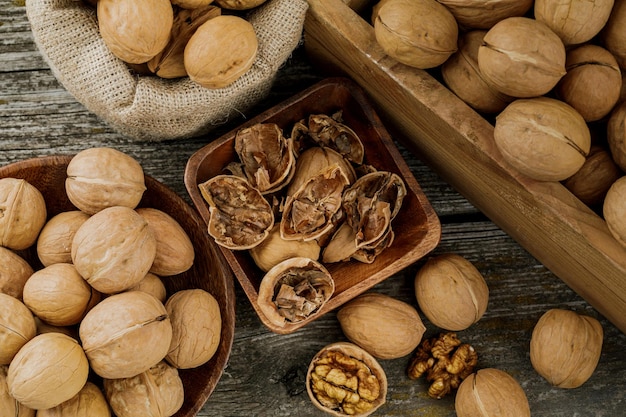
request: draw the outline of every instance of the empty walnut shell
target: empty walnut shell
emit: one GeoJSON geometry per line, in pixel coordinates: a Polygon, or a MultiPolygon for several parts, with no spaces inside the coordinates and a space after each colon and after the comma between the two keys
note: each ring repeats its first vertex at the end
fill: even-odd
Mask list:
{"type": "Polygon", "coordinates": [[[561,181],[571,176],[581,168],[585,161],[591,147],[591,134],[583,117],[573,108],[562,101],[546,97],[538,97],[526,99],[518,99],[507,106],[496,118],[494,133],[495,142],[505,160],[521,173],[531,178],[542,181],[561,181]]]}
{"type": "Polygon", "coordinates": [[[7,248],[0,246],[0,292],[14,297],[22,301],[23,293],[23,289],[26,282],[34,271],[28,262],[18,254],[7,248]]]}
{"type": "Polygon", "coordinates": [[[400,210],[403,200],[407,193],[406,185],[400,176],[394,173],[385,171],[375,171],[362,176],[344,192],[343,205],[346,215],[346,220],[356,233],[356,245],[357,249],[371,244],[380,240],[391,226],[391,222],[400,210]]]}
{"type": "Polygon", "coordinates": [[[444,81],[449,88],[466,103],[479,112],[490,113],[496,113],[504,109],[513,98],[502,93],[487,83],[480,72],[478,65],[478,51],[487,32],[483,30],[472,30],[462,35],[459,39],[459,48],[441,67],[441,73],[444,81]]]}
{"type": "Polygon", "coordinates": [[[560,309],[551,309],[542,315],[534,327],[530,343],[530,358],[533,368],[552,385],[562,388],[577,388],[587,381],[593,373],[598,363],[602,349],[603,331],[601,324],[597,319],[568,310],[560,309]]]}
{"type": "Polygon", "coordinates": [[[187,73],[191,79],[204,87],[214,89],[226,87],[233,83],[252,67],[257,55],[258,47],[258,40],[252,24],[241,17],[233,15],[220,15],[205,22],[197,29],[188,42],[184,52],[184,63],[187,73]]]}
{"type": "Polygon", "coordinates": [[[556,2],[549,0],[535,0],[533,10],[535,19],[544,23],[560,37],[565,45],[574,45],[581,44],[590,40],[604,27],[608,19],[614,4],[614,0],[597,0],[591,1],[569,0],[564,0],[556,2]]]}
{"type": "Polygon", "coordinates": [[[527,417],[531,416],[529,403],[525,392],[517,380],[506,372],[495,368],[481,369],[465,378],[461,383],[455,396],[455,410],[458,417],[481,417],[504,416],[527,417]]]}
{"type": "Polygon", "coordinates": [[[453,53],[457,50],[458,25],[452,13],[442,4],[434,0],[385,0],[377,11],[374,23],[374,32],[376,40],[381,47],[389,56],[406,65],[423,69],[432,68],[442,64],[453,53]]]}
{"type": "Polygon", "coordinates": [[[166,359],[170,364],[179,369],[195,368],[209,361],[215,353],[219,345],[221,334],[221,316],[219,303],[210,293],[202,289],[197,288],[178,291],[169,297],[165,305],[168,314],[172,325],[172,339],[166,359]]]}
{"type": "Polygon", "coordinates": [[[264,276],[260,284],[258,295],[258,305],[260,309],[270,322],[276,326],[283,327],[291,323],[297,323],[310,318],[314,316],[330,298],[334,292],[335,286],[334,280],[328,271],[321,263],[305,257],[294,257],[286,260],[272,267],[264,276]]]}
{"type": "Polygon", "coordinates": [[[141,199],[146,189],[143,170],[139,162],[129,155],[115,149],[106,147],[95,147],[86,149],[76,154],[69,163],[67,167],[67,178],[65,183],[66,193],[71,202],[79,209],[89,214],[93,214],[105,208],[113,206],[123,206],[135,209],[141,199]]]}
{"type": "Polygon", "coordinates": [[[77,340],[64,334],[56,332],[37,335],[21,348],[9,366],[7,377],[7,384],[11,395],[19,402],[32,409],[45,409],[54,407],[74,397],[81,389],[87,381],[89,370],[89,365],[86,355],[77,340]]]}
{"type": "Polygon", "coordinates": [[[23,179],[11,178],[1,178],[0,183],[0,217],[0,246],[15,250],[20,250],[28,248],[36,242],[37,237],[46,221],[47,213],[46,205],[42,194],[38,189],[23,179]]]}
{"type": "Polygon", "coordinates": [[[262,196],[260,192],[244,179],[233,175],[218,175],[199,185],[202,196],[209,205],[210,217],[208,224],[208,231],[218,244],[227,248],[235,250],[249,249],[257,245],[267,237],[274,223],[274,213],[268,201],[262,196]]]}
{"type": "Polygon", "coordinates": [[[619,99],[622,86],[622,78],[619,66],[613,55],[607,50],[599,46],[591,44],[587,44],[571,49],[567,52],[566,65],[567,72],[556,86],[556,92],[559,98],[567,103],[577,110],[587,122],[600,120],[610,113],[619,99]]]}
{"type": "Polygon", "coordinates": [[[9,364],[20,349],[30,340],[36,335],[36,324],[32,313],[23,302],[7,294],[0,293],[0,365],[4,365],[9,364]]]}
{"type": "Polygon", "coordinates": [[[37,240],[37,255],[42,264],[46,266],[56,263],[71,263],[71,248],[73,238],[78,228],[91,216],[84,212],[79,210],[74,210],[59,213],[46,222],[37,240]]]}
{"type": "Polygon", "coordinates": [[[295,172],[296,160],[293,148],[293,141],[284,137],[281,129],[275,123],[259,123],[250,127],[241,129],[236,133],[234,143],[235,150],[242,164],[245,175],[252,186],[256,188],[263,194],[269,194],[280,190],[290,181],[295,172]]]}
{"type": "Polygon", "coordinates": [[[307,133],[318,145],[331,148],[348,160],[356,164],[362,164],[364,157],[364,146],[361,140],[356,133],[348,126],[338,120],[342,116],[338,114],[331,116],[323,114],[313,114],[308,117],[307,133]]]}
{"type": "Polygon", "coordinates": [[[626,218],[626,176],[623,176],[612,184],[606,194],[603,206],[603,214],[607,225],[610,232],[616,240],[626,247],[626,221],[623,220],[626,218]]]}
{"type": "Polygon", "coordinates": [[[97,0],[97,18],[99,30],[103,41],[114,55],[123,61],[134,64],[145,63],[162,50],[168,42],[173,21],[173,8],[170,0],[97,0]]]}
{"type": "Polygon", "coordinates": [[[416,275],[414,282],[415,295],[421,310],[430,321],[437,326],[450,331],[463,331],[481,319],[487,309],[489,296],[489,291],[486,281],[478,269],[468,260],[457,254],[447,253],[431,258],[421,267],[416,275]]]}
{"type": "Polygon", "coordinates": [[[317,408],[335,417],[350,416],[364,417],[372,414],[386,402],[387,388],[387,378],[383,368],[373,356],[355,344],[344,342],[337,342],[323,347],[311,360],[306,377],[306,388],[310,399],[317,408]]]}
{"type": "Polygon", "coordinates": [[[348,183],[348,179],[341,168],[337,165],[332,165],[311,178],[306,182],[292,195],[287,198],[280,224],[281,237],[286,240],[311,240],[319,238],[334,228],[333,218],[341,208],[343,190],[348,183]]]}
{"type": "Polygon", "coordinates": [[[164,305],[153,296],[142,291],[127,291],[109,296],[93,307],[80,323],[79,332],[80,339],[93,371],[101,377],[111,379],[131,377],[145,371],[164,359],[170,347],[172,335],[172,326],[164,305]]]}
{"type": "Polygon", "coordinates": [[[487,1],[481,0],[438,0],[444,5],[449,8],[457,21],[464,29],[489,29],[498,22],[508,17],[521,16],[525,15],[533,6],[535,0],[491,0],[487,1]]]}
{"type": "Polygon", "coordinates": [[[565,67],[566,55],[565,46],[559,37],[543,23],[527,17],[509,17],[495,24],[485,35],[478,52],[478,65],[481,73],[487,82],[502,93],[515,97],[532,97],[544,95],[552,89],[566,72],[565,67]]]}
{"type": "Polygon", "coordinates": [[[157,244],[155,236],[147,221],[136,211],[130,208],[122,206],[115,206],[104,209],[93,215],[81,225],[74,235],[71,252],[72,261],[80,275],[92,286],[98,291],[108,294],[124,291],[140,282],[150,269],[156,256],[157,244]]]}
{"type": "Polygon", "coordinates": [[[164,362],[162,361],[144,372],[127,378],[111,379],[103,379],[105,396],[113,411],[117,417],[169,417],[173,415],[182,407],[184,400],[184,387],[177,369],[164,362]]]}

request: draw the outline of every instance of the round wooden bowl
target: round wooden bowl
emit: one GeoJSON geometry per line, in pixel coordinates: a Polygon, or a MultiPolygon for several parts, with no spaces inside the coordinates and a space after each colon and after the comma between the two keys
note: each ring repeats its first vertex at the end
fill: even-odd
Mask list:
{"type": "MultiPolygon", "coordinates": [[[[216,299],[220,306],[222,322],[220,344],[215,354],[209,362],[196,368],[179,370],[185,392],[184,404],[174,416],[179,417],[193,417],[201,409],[213,391],[221,376],[229,357],[234,336],[235,318],[235,305],[234,282],[232,273],[221,252],[206,231],[206,225],[196,212],[179,196],[173,191],[147,174],[145,180],[147,189],[139,205],[141,207],[151,207],[164,211],[177,220],[187,233],[194,244],[195,252],[195,261],[191,269],[181,274],[162,278],[169,295],[179,290],[193,288],[201,288],[211,293],[216,299]]],[[[45,199],[49,218],[61,212],[76,209],[68,199],[65,190],[66,167],[73,156],[51,156],[25,160],[0,167],[0,178],[10,177],[24,179],[39,189],[45,199]]],[[[31,248],[17,252],[36,270],[42,267],[37,257],[35,245],[31,248]]]]}

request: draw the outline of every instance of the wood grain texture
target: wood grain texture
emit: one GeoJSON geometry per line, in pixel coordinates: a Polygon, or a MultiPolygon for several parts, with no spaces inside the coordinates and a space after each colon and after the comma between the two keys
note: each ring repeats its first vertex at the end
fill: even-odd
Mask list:
{"type": "MultiPolygon", "coordinates": [[[[507,371],[517,378],[528,395],[533,415],[543,417],[624,416],[626,374],[625,335],[544,266],[429,167],[422,152],[408,149],[398,142],[401,153],[442,221],[442,239],[432,255],[450,252],[458,253],[474,263],[483,274],[490,288],[489,307],[483,319],[469,329],[458,334],[461,339],[475,346],[479,354],[479,367],[493,366],[507,371]],[[531,368],[528,350],[531,329],[542,313],[553,307],[568,308],[600,318],[604,327],[605,337],[602,355],[595,373],[581,388],[574,390],[553,389],[531,368]]],[[[324,75],[308,60],[303,47],[299,48],[281,71],[270,96],[249,113],[219,129],[213,135],[181,141],[136,143],[119,135],[78,103],[58,84],[33,44],[23,6],[18,1],[0,0],[0,165],[40,155],[71,154],[91,146],[113,146],[136,157],[147,173],[163,182],[189,202],[183,179],[185,165],[190,156],[204,145],[248,119],[320,80],[324,75]]],[[[314,354],[326,344],[345,340],[333,311],[291,335],[276,335],[263,326],[241,287],[236,284],[236,323],[234,341],[228,364],[215,390],[198,415],[202,417],[278,416],[324,416],[308,399],[304,385],[304,373],[314,354]]],[[[424,416],[451,417],[455,415],[452,396],[439,401],[426,398],[424,380],[412,381],[406,377],[408,357],[381,362],[390,383],[387,402],[376,415],[385,416],[424,416]]],[[[417,262],[373,288],[417,306],[413,293],[413,279],[422,262],[417,262]]],[[[440,331],[425,320],[428,337],[440,331]]]]}

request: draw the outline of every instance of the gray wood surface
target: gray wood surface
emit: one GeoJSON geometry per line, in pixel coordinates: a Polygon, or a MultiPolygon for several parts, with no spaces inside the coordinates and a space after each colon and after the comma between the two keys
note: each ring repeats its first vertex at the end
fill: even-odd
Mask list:
{"type": "MultiPolygon", "coordinates": [[[[626,389],[626,336],[618,330],[428,168],[399,144],[405,158],[442,222],[442,241],[431,255],[450,252],[465,256],[482,272],[490,288],[489,308],[483,319],[458,335],[464,341],[473,345],[479,353],[479,367],[494,367],[507,371],[517,379],[526,392],[534,416],[557,417],[624,416],[626,389]],[[582,387],[570,390],[553,388],[533,370],[529,358],[529,342],[532,329],[539,316],[550,308],[567,308],[599,318],[604,326],[605,335],[602,356],[594,374],[582,387]]],[[[34,45],[22,0],[0,0],[0,165],[32,157],[53,154],[71,154],[92,146],[112,146],[130,154],[139,160],[147,173],[159,179],[189,201],[183,182],[186,159],[209,141],[237,126],[244,119],[231,121],[206,137],[166,142],[134,142],[118,134],[77,102],[56,80],[34,45]]],[[[318,350],[328,343],[345,340],[334,313],[330,313],[290,335],[277,335],[266,329],[259,320],[240,286],[236,282],[237,312],[235,338],[229,362],[215,391],[198,416],[322,416],[305,394],[304,375],[309,362],[318,350]]],[[[408,357],[382,361],[389,383],[387,402],[376,415],[387,416],[455,416],[452,395],[438,401],[426,397],[427,384],[423,380],[413,381],[406,376],[408,357]]],[[[300,46],[282,69],[270,95],[244,116],[251,117],[321,79],[323,74],[310,64],[300,46]]],[[[413,291],[413,279],[423,260],[378,285],[374,290],[393,296],[417,306],[413,291]]],[[[425,320],[428,337],[441,331],[425,320]]]]}

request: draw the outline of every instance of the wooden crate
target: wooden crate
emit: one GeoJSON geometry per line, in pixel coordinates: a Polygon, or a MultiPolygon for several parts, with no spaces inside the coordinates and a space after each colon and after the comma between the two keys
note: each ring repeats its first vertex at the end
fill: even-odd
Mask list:
{"type": "Polygon", "coordinates": [[[603,219],[575,197],[561,183],[534,181],[519,174],[506,163],[497,149],[493,137],[493,125],[468,106],[427,72],[403,65],[386,55],[376,42],[373,28],[360,11],[367,13],[368,0],[309,0],[309,9],[305,22],[304,45],[314,64],[325,70],[349,76],[363,87],[371,98],[385,123],[400,141],[493,221],[622,331],[626,333],[626,249],[612,237],[603,219]]]}

